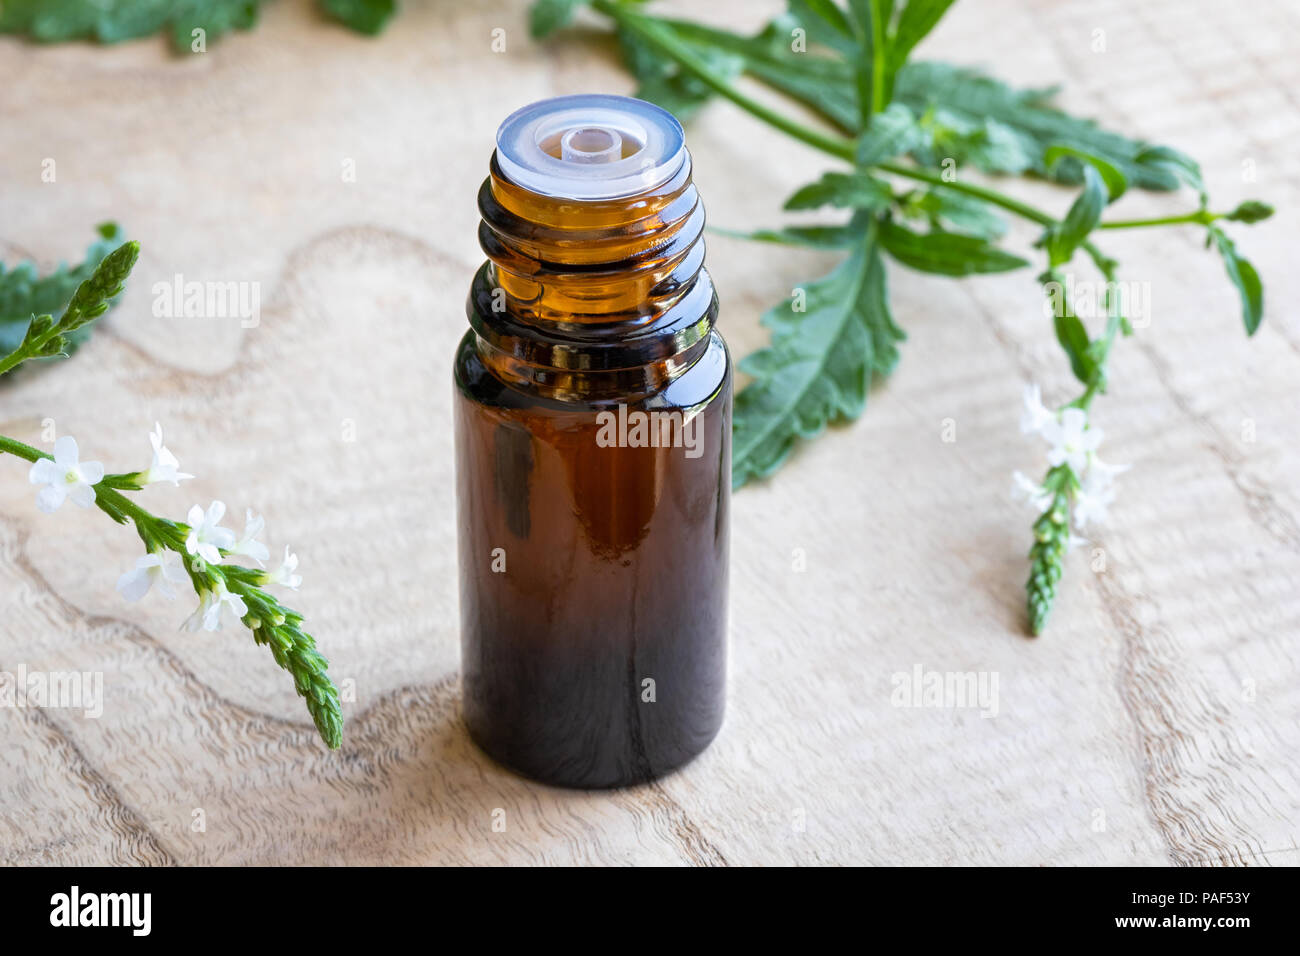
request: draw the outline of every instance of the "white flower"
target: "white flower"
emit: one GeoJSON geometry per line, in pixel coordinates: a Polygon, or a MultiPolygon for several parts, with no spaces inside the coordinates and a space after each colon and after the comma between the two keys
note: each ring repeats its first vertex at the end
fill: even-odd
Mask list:
{"type": "Polygon", "coordinates": [[[1072,407],[1064,409],[1059,421],[1053,419],[1043,426],[1042,433],[1052,446],[1048,453],[1048,461],[1054,467],[1067,463],[1075,475],[1082,475],[1088,463],[1089,454],[1097,448],[1103,437],[1102,429],[1088,427],[1087,414],[1081,409],[1072,407]]]}
{"type": "Polygon", "coordinates": [[[1047,423],[1056,421],[1056,415],[1042,403],[1040,386],[1033,384],[1025,387],[1023,394],[1024,406],[1021,417],[1020,426],[1022,434],[1031,434],[1041,432],[1047,423]]]}
{"type": "Polygon", "coordinates": [[[185,581],[187,577],[178,555],[170,551],[160,553],[152,552],[139,558],[134,569],[123,574],[119,579],[116,587],[127,601],[134,602],[142,598],[150,589],[152,585],[157,584],[160,592],[168,599],[174,599],[176,595],[171,584],[185,581]]]}
{"type": "Polygon", "coordinates": [[[284,550],[284,557],[279,567],[269,574],[263,575],[262,582],[279,584],[292,590],[297,590],[302,583],[302,576],[295,573],[300,559],[286,546],[284,550]]]}
{"type": "Polygon", "coordinates": [[[1013,479],[1012,496],[1014,500],[1027,502],[1039,513],[1046,511],[1055,497],[1041,485],[1033,481],[1018,470],[1013,472],[1013,479]]]}
{"type": "Polygon", "coordinates": [[[243,618],[247,613],[247,605],[240,596],[229,591],[224,581],[219,579],[216,590],[212,592],[212,600],[204,615],[203,625],[206,630],[213,631],[220,630],[222,625],[221,616],[223,609],[228,606],[237,619],[243,618]]]}
{"type": "Polygon", "coordinates": [[[1090,475],[1096,473],[1099,480],[1109,483],[1117,476],[1129,470],[1132,465],[1110,465],[1103,462],[1097,455],[1093,454],[1090,459],[1088,470],[1090,475]]]}
{"type": "Polygon", "coordinates": [[[216,587],[202,591],[198,607],[186,620],[182,626],[189,631],[205,630],[210,631],[219,631],[222,626],[221,618],[223,609],[228,606],[237,618],[243,618],[247,613],[247,606],[242,598],[228,590],[224,580],[218,579],[216,587]]]}
{"type": "Polygon", "coordinates": [[[179,463],[175,456],[162,443],[162,426],[156,422],[154,431],[150,433],[150,439],[153,450],[153,459],[150,467],[141,478],[140,483],[146,485],[158,482],[169,481],[177,487],[180,480],[191,479],[193,475],[177,471],[179,463]]]}
{"type": "Polygon", "coordinates": [[[214,603],[214,592],[210,590],[204,590],[199,593],[199,604],[196,610],[182,623],[182,628],[192,632],[204,628],[210,630],[214,628],[206,628],[206,622],[208,614],[214,603]]]}
{"type": "Polygon", "coordinates": [[[269,558],[269,549],[265,544],[255,540],[256,535],[260,533],[264,527],[265,523],[263,518],[254,514],[251,509],[246,509],[246,521],[243,535],[230,551],[234,554],[246,555],[256,560],[259,566],[263,566],[263,562],[269,558]]]}
{"type": "Polygon", "coordinates": [[[95,501],[94,485],[104,478],[104,467],[99,461],[79,462],[78,448],[74,437],[65,435],[57,439],[54,446],[53,460],[41,459],[34,463],[29,472],[29,480],[32,484],[47,485],[38,493],[37,506],[42,512],[52,513],[68,498],[81,507],[91,507],[95,501]]]}
{"type": "Polygon", "coordinates": [[[1115,498],[1112,479],[1109,474],[1090,468],[1074,497],[1073,516],[1076,528],[1082,530],[1089,521],[1100,523],[1106,519],[1109,506],[1115,498]]]}
{"type": "Polygon", "coordinates": [[[197,503],[190,510],[186,519],[190,529],[186,542],[186,549],[189,554],[198,556],[211,565],[220,563],[221,557],[218,549],[231,550],[236,542],[234,532],[218,525],[225,513],[226,507],[220,500],[213,500],[206,513],[197,503]]]}

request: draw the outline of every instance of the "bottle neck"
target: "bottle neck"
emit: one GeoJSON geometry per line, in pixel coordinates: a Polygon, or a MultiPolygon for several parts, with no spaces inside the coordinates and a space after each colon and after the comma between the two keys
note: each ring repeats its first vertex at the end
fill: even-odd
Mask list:
{"type": "Polygon", "coordinates": [[[675,175],[658,187],[626,198],[590,201],[543,196],[524,189],[505,177],[494,154],[490,175],[479,192],[480,243],[489,260],[475,276],[466,310],[485,365],[506,382],[562,400],[604,399],[661,389],[703,355],[718,311],[714,290],[704,266],[704,211],[692,181],[689,156],[675,175]]]}

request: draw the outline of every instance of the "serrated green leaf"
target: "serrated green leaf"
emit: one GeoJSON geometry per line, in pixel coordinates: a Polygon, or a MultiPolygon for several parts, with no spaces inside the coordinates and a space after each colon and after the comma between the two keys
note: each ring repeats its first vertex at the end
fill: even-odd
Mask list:
{"type": "MultiPolygon", "coordinates": [[[[932,108],[941,108],[950,115],[963,117],[976,126],[990,120],[1000,124],[1020,142],[1024,155],[1030,157],[1029,171],[1058,181],[1076,185],[1083,181],[1082,162],[1066,157],[1050,173],[1044,162],[1045,153],[1051,145],[1066,145],[1104,159],[1121,171],[1132,185],[1145,189],[1168,190],[1178,187],[1180,178],[1164,164],[1138,161],[1138,155],[1155,147],[1099,127],[1094,121],[1069,115],[1049,104],[1054,89],[1018,89],[972,69],[939,62],[909,61],[897,72],[893,96],[919,116],[932,108]]],[[[1021,169],[991,170],[1018,173],[1021,169]]]]}
{"type": "Polygon", "coordinates": [[[891,160],[916,148],[924,141],[925,133],[910,110],[900,104],[891,104],[875,117],[868,130],[859,137],[855,148],[857,165],[871,166],[891,160]]]}
{"type": "Polygon", "coordinates": [[[926,135],[912,151],[913,156],[924,165],[940,166],[949,158],[959,163],[970,163],[984,171],[995,173],[1021,173],[1034,167],[1035,157],[1029,152],[1027,142],[1010,127],[991,118],[975,120],[967,116],[935,107],[923,117],[920,124],[926,135]]]}
{"type": "Polygon", "coordinates": [[[950,189],[933,188],[914,196],[908,200],[904,212],[913,218],[922,217],[933,227],[953,226],[958,231],[990,239],[1001,238],[1007,231],[1007,222],[991,211],[988,204],[950,189]]]}
{"type": "Polygon", "coordinates": [[[890,255],[903,264],[919,271],[954,276],[1004,272],[1027,266],[1026,260],[1004,251],[980,237],[940,231],[917,233],[891,220],[881,223],[879,235],[880,244],[890,255]]]}
{"type": "Polygon", "coordinates": [[[803,287],[805,311],[798,311],[796,300],[784,303],[765,314],[762,322],[772,330],[772,344],[739,363],[742,370],[754,376],[754,381],[736,396],[733,423],[733,485],[737,487],[774,471],[787,457],[797,441],[815,436],[831,421],[856,418],[862,411],[872,376],[889,374],[898,360],[896,343],[904,337],[889,312],[884,266],[872,232],[868,231],[846,260],[830,274],[803,287]]]}

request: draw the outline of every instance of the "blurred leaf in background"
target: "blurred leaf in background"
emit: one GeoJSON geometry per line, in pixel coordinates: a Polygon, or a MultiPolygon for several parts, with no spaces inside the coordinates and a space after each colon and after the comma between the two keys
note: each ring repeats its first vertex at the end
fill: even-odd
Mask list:
{"type": "MultiPolygon", "coordinates": [[[[246,30],[255,26],[263,0],[83,0],[8,0],[0,4],[0,33],[20,34],[42,42],[94,39],[104,43],[114,43],[167,31],[177,52],[195,51],[233,29],[246,30]],[[197,37],[202,37],[202,46],[195,47],[197,37]]],[[[318,0],[323,13],[363,34],[379,34],[395,10],[395,0],[318,0]]]]}

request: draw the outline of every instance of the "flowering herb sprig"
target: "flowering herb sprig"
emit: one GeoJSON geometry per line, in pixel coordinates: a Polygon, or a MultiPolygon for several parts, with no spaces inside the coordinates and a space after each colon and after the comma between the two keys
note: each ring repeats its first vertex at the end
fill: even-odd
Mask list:
{"type": "Polygon", "coordinates": [[[1035,635],[1042,632],[1055,599],[1057,586],[1064,572],[1065,553],[1086,541],[1074,535],[1071,529],[1082,531],[1089,525],[1104,522],[1115,495],[1114,478],[1128,469],[1128,465],[1109,465],[1096,454],[1104,433],[1091,424],[1083,399],[1053,411],[1044,406],[1037,385],[1025,389],[1021,429],[1024,434],[1040,434],[1050,445],[1047,455],[1048,470],[1041,484],[1036,484],[1019,471],[1013,473],[1013,495],[1028,502],[1039,515],[1033,526],[1034,541],[1029,552],[1031,571],[1026,585],[1031,630],[1035,635]]]}
{"type": "MultiPolygon", "coordinates": [[[[0,450],[32,462],[28,480],[42,487],[36,499],[40,510],[53,513],[67,500],[83,507],[96,506],[119,524],[133,524],[146,552],[118,581],[118,590],[130,601],[139,600],[154,586],[167,598],[175,597],[174,585],[189,580],[200,604],[183,625],[187,630],[220,631],[228,613],[251,631],[257,644],[268,646],[277,664],[290,673],[320,735],[331,749],[340,747],[342,719],[338,693],[327,672],[328,662],[319,652],[312,637],[303,628],[303,616],[280,602],[266,587],[273,584],[296,590],[301,583],[297,556],[286,547],[281,565],[272,571],[223,561],[242,555],[266,554],[266,548],[248,532],[238,541],[233,531],[220,525],[226,505],[216,500],[206,510],[197,505],[191,510],[188,523],[172,521],[152,514],[123,493],[170,478],[146,479],[148,472],[105,474],[100,462],[80,462],[77,441],[66,435],[57,439],[52,455],[8,437],[0,436],[0,450]]],[[[260,518],[249,523],[260,530],[260,518]]]]}
{"type": "MultiPolygon", "coordinates": [[[[227,507],[219,501],[191,508],[185,523],[154,516],[126,494],[164,481],[175,486],[193,476],[179,470],[180,462],[164,444],[160,424],[150,435],[152,463],[142,471],[108,474],[99,461],[82,461],[76,440],[67,434],[56,439],[52,455],[12,438],[0,435],[0,451],[30,461],[29,482],[40,487],[35,501],[41,512],[54,513],[67,501],[84,508],[97,507],[119,524],[133,524],[146,552],[117,582],[117,588],[128,601],[139,600],[155,587],[165,598],[175,598],[175,585],[189,581],[200,603],[183,625],[188,630],[220,631],[228,613],[250,630],[256,642],[269,648],[277,664],[290,673],[323,740],[333,750],[341,744],[342,718],[338,693],[327,672],[328,663],[303,627],[303,617],[266,589],[271,584],[295,590],[301,585],[297,556],[286,547],[281,565],[270,572],[263,569],[270,550],[257,537],[265,526],[262,518],[248,510],[242,536],[221,525],[227,507]],[[229,561],[240,557],[255,561],[257,568],[229,561]]],[[[131,241],[106,256],[92,275],[78,286],[58,322],[48,315],[34,317],[18,349],[0,359],[0,374],[28,359],[61,355],[67,335],[102,314],[121,289],[138,255],[138,245],[131,241]]]]}

